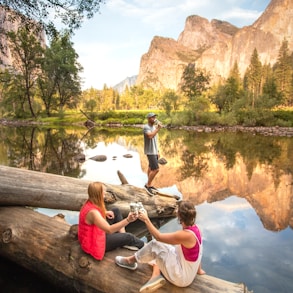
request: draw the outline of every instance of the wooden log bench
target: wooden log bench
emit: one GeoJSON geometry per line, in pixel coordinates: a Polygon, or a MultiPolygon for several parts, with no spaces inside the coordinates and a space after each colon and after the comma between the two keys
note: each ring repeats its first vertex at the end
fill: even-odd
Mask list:
{"type": "MultiPolygon", "coordinates": [[[[79,211],[82,205],[88,197],[87,190],[88,186],[91,181],[51,174],[4,166],[0,166],[0,206],[27,206],[66,210],[79,211]]],[[[130,185],[125,183],[125,179],[123,179],[123,184],[119,185],[109,184],[105,184],[106,190],[105,202],[108,209],[118,207],[125,218],[129,212],[129,206],[130,202],[142,202],[150,218],[163,218],[176,216],[177,199],[176,198],[157,195],[151,196],[147,193],[145,189],[130,185]]],[[[118,171],[119,178],[123,177],[118,171]]]]}
{"type": "MultiPolygon", "coordinates": [[[[127,256],[133,253],[125,249],[119,249],[107,253],[102,261],[98,261],[83,252],[80,248],[76,235],[76,226],[71,226],[67,223],[37,212],[30,208],[12,207],[0,207],[0,255],[38,274],[56,286],[71,292],[116,292],[127,293],[138,292],[140,287],[148,280],[151,275],[151,268],[145,264],[139,264],[137,271],[131,271],[119,267],[115,264],[114,259],[116,255],[122,255],[127,256]]],[[[240,293],[249,292],[244,284],[233,283],[207,275],[197,276],[191,286],[183,289],[168,283],[156,292],[181,293],[189,293],[193,292],[210,293],[220,292],[240,293]]]]}

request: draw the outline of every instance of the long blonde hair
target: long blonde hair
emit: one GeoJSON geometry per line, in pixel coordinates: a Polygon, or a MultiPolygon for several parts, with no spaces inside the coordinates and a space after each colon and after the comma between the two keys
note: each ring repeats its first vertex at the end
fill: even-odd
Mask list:
{"type": "Polygon", "coordinates": [[[101,210],[103,217],[106,217],[106,210],[104,200],[103,191],[104,185],[100,182],[93,182],[89,184],[88,189],[88,199],[94,204],[101,209],[101,210]]]}

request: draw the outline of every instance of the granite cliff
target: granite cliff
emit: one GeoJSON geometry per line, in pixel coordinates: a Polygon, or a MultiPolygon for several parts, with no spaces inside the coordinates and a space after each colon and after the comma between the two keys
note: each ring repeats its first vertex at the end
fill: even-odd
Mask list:
{"type": "MultiPolygon", "coordinates": [[[[20,17],[17,17],[17,14],[12,11],[5,10],[4,8],[0,6],[0,61],[0,69],[4,69],[13,64],[13,56],[12,56],[8,45],[8,41],[6,36],[6,32],[11,31],[17,32],[16,31],[23,25],[20,17]]],[[[41,42],[42,46],[45,46],[45,31],[40,31],[37,36],[41,42]]]]}
{"type": "Polygon", "coordinates": [[[277,59],[280,47],[284,39],[288,40],[289,50],[293,50],[293,0],[272,0],[264,12],[252,25],[238,28],[227,22],[216,20],[209,21],[206,19],[195,15],[189,16],[186,20],[185,27],[183,31],[179,36],[177,41],[173,39],[155,36],[152,41],[148,52],[142,56],[140,66],[139,74],[137,80],[137,84],[142,84],[146,87],[150,87],[155,89],[164,88],[177,89],[184,69],[188,63],[193,62],[198,66],[204,68],[210,72],[213,83],[222,78],[227,78],[233,66],[237,61],[240,73],[243,76],[247,68],[250,63],[250,59],[254,49],[257,49],[261,63],[273,65],[277,59]]]}

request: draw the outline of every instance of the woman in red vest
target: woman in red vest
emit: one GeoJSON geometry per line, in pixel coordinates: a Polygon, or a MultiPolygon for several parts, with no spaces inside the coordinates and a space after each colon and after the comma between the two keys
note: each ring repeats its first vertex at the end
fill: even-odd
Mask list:
{"type": "Polygon", "coordinates": [[[105,252],[121,247],[126,247],[130,249],[137,250],[144,246],[144,242],[130,233],[125,233],[125,226],[137,219],[137,215],[130,213],[128,214],[127,218],[123,219],[118,208],[111,211],[106,210],[104,202],[105,186],[99,182],[94,182],[89,184],[88,189],[88,199],[81,209],[79,217],[78,234],[78,238],[83,251],[91,255],[98,260],[102,260],[104,256],[105,252]]]}

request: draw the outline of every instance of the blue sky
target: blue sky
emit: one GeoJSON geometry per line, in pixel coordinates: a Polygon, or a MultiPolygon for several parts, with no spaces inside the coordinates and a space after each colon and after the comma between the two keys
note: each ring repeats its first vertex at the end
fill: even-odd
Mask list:
{"type": "Polygon", "coordinates": [[[151,41],[154,36],[168,37],[177,40],[184,27],[186,18],[191,15],[199,15],[209,20],[216,19],[227,21],[239,27],[250,25],[258,18],[268,5],[271,0],[156,0],[106,0],[106,4],[101,5],[100,12],[96,14],[93,18],[84,22],[81,29],[76,32],[72,39],[76,51],[79,56],[79,61],[85,70],[81,75],[83,82],[83,90],[92,87],[98,89],[102,89],[105,83],[108,86],[114,86],[126,78],[138,74],[141,56],[148,51],[151,41]]]}

